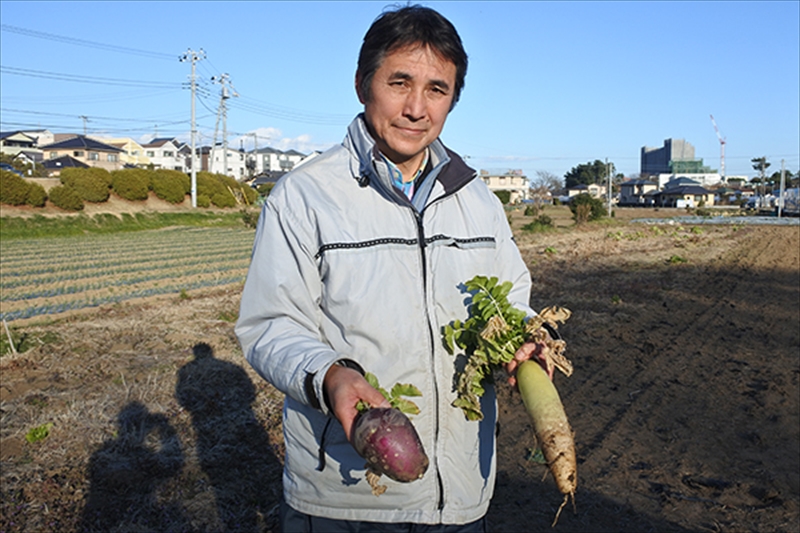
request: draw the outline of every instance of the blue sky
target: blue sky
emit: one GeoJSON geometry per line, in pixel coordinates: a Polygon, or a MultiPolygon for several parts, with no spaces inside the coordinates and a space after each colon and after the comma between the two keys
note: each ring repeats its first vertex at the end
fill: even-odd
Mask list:
{"type": "MultiPolygon", "coordinates": [[[[441,138],[449,147],[467,156],[470,166],[487,169],[522,169],[531,177],[544,170],[560,177],[578,164],[607,158],[626,176],[638,173],[641,146],[661,146],[666,138],[682,138],[695,145],[697,157],[716,170],[720,164],[720,145],[709,115],[713,115],[726,141],[726,175],[755,176],[750,160],[765,155],[777,171],[783,159],[793,173],[800,167],[800,2],[793,1],[493,2],[420,2],[440,11],[457,26],[469,56],[469,68],[462,99],[449,117],[441,138]]],[[[149,140],[154,134],[190,139],[190,64],[177,59],[188,50],[204,50],[207,57],[196,64],[200,94],[197,103],[199,143],[210,144],[214,137],[220,88],[210,78],[227,73],[238,96],[229,100],[227,126],[231,146],[269,145],[280,149],[323,150],[341,141],[347,124],[360,109],[353,87],[356,59],[364,32],[389,2],[37,2],[1,0],[0,5],[0,128],[4,131],[43,126],[55,132],[75,132],[149,140]]]]}

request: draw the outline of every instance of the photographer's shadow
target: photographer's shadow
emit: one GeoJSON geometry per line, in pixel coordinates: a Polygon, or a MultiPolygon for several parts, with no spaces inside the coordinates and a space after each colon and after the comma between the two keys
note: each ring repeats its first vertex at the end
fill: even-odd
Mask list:
{"type": "Polygon", "coordinates": [[[138,402],[130,402],[118,414],[118,430],[115,438],[107,441],[90,458],[88,470],[90,485],[90,490],[79,527],[80,531],[105,533],[116,528],[142,528],[155,531],[185,531],[187,527],[178,504],[166,504],[157,500],[157,489],[172,477],[179,474],[183,466],[183,458],[180,442],[175,431],[164,414],[150,413],[144,405],[138,402]]]}
{"type": "Polygon", "coordinates": [[[263,521],[277,505],[280,497],[282,465],[274,454],[266,431],[256,417],[251,407],[256,397],[255,387],[244,369],[238,365],[215,358],[211,347],[204,342],[193,347],[195,358],[179,370],[176,391],[177,400],[191,414],[196,436],[196,448],[201,467],[207,476],[215,494],[218,518],[225,531],[256,531],[265,526],[263,522],[259,523],[259,511],[263,521]]]}

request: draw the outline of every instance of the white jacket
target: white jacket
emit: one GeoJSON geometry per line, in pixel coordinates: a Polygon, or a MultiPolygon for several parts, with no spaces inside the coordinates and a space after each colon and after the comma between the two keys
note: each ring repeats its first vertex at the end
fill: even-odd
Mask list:
{"type": "Polygon", "coordinates": [[[490,387],[483,401],[484,421],[467,421],[460,409],[452,407],[456,358],[445,351],[441,328],[456,319],[467,319],[465,282],[479,273],[515,283],[509,300],[529,313],[530,275],[513,241],[504,210],[498,199],[463,161],[437,141],[431,145],[430,162],[433,168],[411,203],[390,185],[389,175],[365,127],[362,115],[351,123],[345,141],[282,178],[273,189],[260,215],[250,269],[245,283],[236,331],[247,359],[257,372],[287,396],[283,415],[285,444],[284,495],[289,505],[306,514],[349,520],[458,524],[477,520],[486,513],[494,489],[496,402],[490,387]],[[376,376],[387,390],[397,382],[415,384],[424,395],[414,399],[422,413],[411,418],[432,463],[422,479],[404,484],[382,477],[389,490],[376,498],[364,478],[366,461],[358,456],[322,400],[322,380],[329,367],[339,359],[351,359],[376,376]]]}

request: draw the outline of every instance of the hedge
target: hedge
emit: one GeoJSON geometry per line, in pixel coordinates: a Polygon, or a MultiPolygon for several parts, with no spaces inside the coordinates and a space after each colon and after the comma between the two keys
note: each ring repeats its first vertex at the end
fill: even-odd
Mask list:
{"type": "Polygon", "coordinates": [[[258,195],[251,187],[241,184],[233,178],[219,174],[214,174],[204,171],[197,173],[197,188],[198,196],[202,195],[208,197],[213,204],[218,207],[233,207],[240,203],[244,203],[248,205],[252,205],[256,202],[258,195]]]}
{"type": "Polygon", "coordinates": [[[71,188],[61,184],[50,189],[49,193],[50,201],[59,208],[72,211],[79,211],[84,209],[84,203],[80,196],[71,188]]]}
{"type": "Polygon", "coordinates": [[[4,170],[0,170],[0,202],[4,204],[17,206],[25,204],[29,193],[30,185],[25,179],[10,171],[4,170]]]}
{"type": "Polygon", "coordinates": [[[147,200],[151,184],[151,173],[143,169],[124,169],[113,171],[111,174],[113,191],[122,198],[131,201],[138,201],[147,200]]]}
{"type": "Polygon", "coordinates": [[[188,175],[180,171],[168,169],[158,169],[154,171],[152,179],[153,183],[163,178],[169,180],[171,179],[178,180],[181,185],[184,194],[191,194],[191,180],[188,175]]]}
{"type": "Polygon", "coordinates": [[[82,200],[95,203],[99,203],[107,201],[110,193],[109,188],[111,185],[111,175],[107,170],[100,168],[67,168],[62,170],[60,176],[60,180],[63,185],[73,189],[82,200]]]}
{"type": "Polygon", "coordinates": [[[171,171],[157,170],[152,179],[152,189],[156,196],[163,200],[176,204],[183,202],[186,196],[186,188],[182,177],[186,177],[189,182],[189,192],[191,189],[190,179],[178,171],[171,171]]]}
{"type": "Polygon", "coordinates": [[[37,183],[29,183],[29,191],[26,200],[26,204],[32,207],[43,207],[46,205],[46,201],[48,197],[47,193],[44,188],[44,187],[37,183]]]}

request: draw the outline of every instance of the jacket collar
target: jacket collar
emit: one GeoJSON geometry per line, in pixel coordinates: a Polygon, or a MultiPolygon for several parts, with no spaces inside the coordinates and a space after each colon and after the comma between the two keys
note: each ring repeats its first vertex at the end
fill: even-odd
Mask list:
{"type": "MultiPolygon", "coordinates": [[[[355,156],[351,161],[351,172],[363,187],[373,183],[392,198],[402,202],[408,202],[407,198],[391,185],[391,174],[366,126],[363,113],[355,117],[349,126],[343,145],[355,156]]],[[[432,190],[442,188],[445,194],[451,193],[468,183],[476,174],[474,170],[467,166],[459,156],[445,147],[438,138],[429,145],[432,170],[424,180],[414,197],[413,204],[420,212],[427,202],[432,190]]]]}

